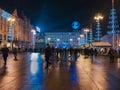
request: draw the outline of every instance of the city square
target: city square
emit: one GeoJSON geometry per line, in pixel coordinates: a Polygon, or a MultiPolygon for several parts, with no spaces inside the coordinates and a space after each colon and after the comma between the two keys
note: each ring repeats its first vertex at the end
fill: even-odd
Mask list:
{"type": "Polygon", "coordinates": [[[82,55],[78,58],[76,62],[74,62],[74,60],[70,62],[63,59],[63,60],[56,61],[56,59],[53,59],[52,64],[47,71],[45,68],[45,62],[43,58],[43,55],[39,53],[24,53],[18,55],[18,60],[16,61],[13,60],[14,58],[12,54],[11,53],[8,59],[7,65],[6,67],[2,67],[2,65],[3,61],[0,66],[0,90],[119,90],[120,88],[119,84],[120,82],[120,58],[116,59],[114,63],[110,63],[109,57],[107,56],[95,56],[92,61],[91,57],[84,59],[84,55],[82,55]]]}
{"type": "Polygon", "coordinates": [[[40,0],[32,1],[34,0],[29,0],[29,3],[27,0],[15,1],[1,1],[0,2],[0,90],[120,90],[120,36],[120,1],[118,0],[95,0],[91,1],[87,0],[69,0],[59,1],[51,0],[53,1],[40,0]]]}

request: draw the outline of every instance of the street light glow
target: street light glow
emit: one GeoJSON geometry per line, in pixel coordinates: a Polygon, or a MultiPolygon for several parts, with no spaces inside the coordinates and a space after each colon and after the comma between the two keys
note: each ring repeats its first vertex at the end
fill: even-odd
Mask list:
{"type": "Polygon", "coordinates": [[[81,33],[80,38],[84,37],[83,33],[82,35],[81,33]]]}
{"type": "Polygon", "coordinates": [[[14,22],[15,20],[15,18],[10,17],[9,19],[8,17],[8,21],[14,22]]]}
{"type": "Polygon", "coordinates": [[[97,21],[95,22],[98,22],[103,19],[103,16],[100,14],[98,14],[93,18],[97,21]]]}
{"type": "Polygon", "coordinates": [[[85,28],[84,31],[86,35],[86,43],[88,43],[88,35],[89,29],[87,28],[85,28]]]}
{"type": "Polygon", "coordinates": [[[93,18],[95,19],[97,23],[96,28],[96,40],[99,41],[101,40],[102,35],[101,34],[100,21],[100,20],[104,19],[103,18],[102,14],[98,13],[99,14],[95,14],[97,15],[93,18]]]}
{"type": "Polygon", "coordinates": [[[34,29],[32,29],[31,32],[34,32],[34,29]]]}
{"type": "Polygon", "coordinates": [[[59,37],[57,40],[58,41],[60,41],[59,37]]]}
{"type": "Polygon", "coordinates": [[[73,39],[70,39],[70,41],[73,41],[73,39]]]}
{"type": "Polygon", "coordinates": [[[81,38],[77,38],[78,42],[80,39],[81,38]]]}
{"type": "Polygon", "coordinates": [[[52,38],[48,38],[49,42],[51,39],[52,38]]]}
{"type": "Polygon", "coordinates": [[[85,33],[88,33],[89,31],[88,27],[87,29],[86,27],[84,30],[85,33]]]}

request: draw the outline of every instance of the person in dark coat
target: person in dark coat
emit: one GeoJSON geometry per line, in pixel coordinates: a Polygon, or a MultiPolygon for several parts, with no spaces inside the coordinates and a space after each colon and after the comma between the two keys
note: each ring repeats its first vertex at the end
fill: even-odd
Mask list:
{"type": "Polygon", "coordinates": [[[45,55],[46,67],[44,68],[49,68],[47,67],[51,64],[50,61],[51,53],[51,49],[48,43],[45,48],[45,55]]]}
{"type": "Polygon", "coordinates": [[[110,49],[108,53],[108,54],[110,58],[110,63],[114,63],[114,58],[115,58],[114,54],[115,56],[115,50],[111,48],[110,49]]]}
{"type": "Polygon", "coordinates": [[[4,64],[5,66],[7,62],[7,58],[8,56],[9,50],[5,44],[2,49],[1,49],[4,62],[4,64]]]}
{"type": "Polygon", "coordinates": [[[17,48],[15,47],[13,48],[14,60],[17,60],[17,48]]]}

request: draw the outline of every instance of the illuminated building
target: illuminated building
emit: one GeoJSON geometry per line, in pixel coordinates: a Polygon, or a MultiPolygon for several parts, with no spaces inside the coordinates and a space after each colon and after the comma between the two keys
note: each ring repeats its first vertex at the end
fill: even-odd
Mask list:
{"type": "Polygon", "coordinates": [[[0,10],[0,46],[4,45],[5,44],[11,49],[14,47],[18,47],[22,48],[20,47],[25,47],[29,45],[31,41],[32,36],[31,29],[33,28],[31,24],[30,23],[29,18],[28,20],[25,16],[24,19],[19,18],[17,14],[17,10],[14,10],[13,14],[11,14],[1,9],[0,10]]]}
{"type": "Polygon", "coordinates": [[[80,33],[78,32],[49,32],[45,33],[45,43],[48,43],[52,46],[60,47],[61,48],[73,46],[71,47],[77,47],[78,45],[78,37],[80,37],[80,33]]]}

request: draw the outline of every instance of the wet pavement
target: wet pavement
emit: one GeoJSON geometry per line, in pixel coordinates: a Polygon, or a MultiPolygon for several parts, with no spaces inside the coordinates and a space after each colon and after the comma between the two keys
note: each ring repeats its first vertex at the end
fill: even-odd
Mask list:
{"type": "Polygon", "coordinates": [[[70,61],[63,59],[55,60],[57,59],[53,58],[51,59],[54,60],[49,68],[50,69],[45,69],[45,66],[44,55],[43,55],[39,53],[24,53],[18,55],[18,60],[15,61],[12,54],[9,55],[8,60],[6,67],[3,66],[3,62],[0,56],[0,90],[120,90],[120,59],[115,59],[114,63],[110,63],[109,57],[105,56],[99,56],[91,58],[92,57],[86,58],[82,55],[78,58],[76,62],[74,60],[70,61]]]}

